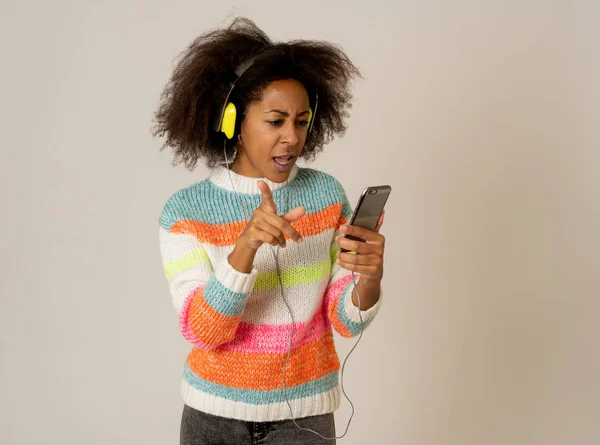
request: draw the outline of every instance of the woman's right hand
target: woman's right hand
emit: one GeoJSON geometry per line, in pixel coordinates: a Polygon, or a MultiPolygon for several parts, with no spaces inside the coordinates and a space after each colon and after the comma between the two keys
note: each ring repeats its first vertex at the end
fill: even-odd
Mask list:
{"type": "Polygon", "coordinates": [[[233,268],[243,273],[250,273],[253,267],[254,258],[260,246],[266,243],[274,246],[279,245],[285,248],[285,236],[299,243],[303,241],[299,233],[289,224],[299,219],[306,213],[305,207],[296,207],[283,216],[278,216],[271,191],[265,181],[259,180],[258,185],[262,195],[262,203],[254,212],[246,228],[238,238],[234,248],[228,259],[233,268]]]}
{"type": "Polygon", "coordinates": [[[257,251],[262,244],[267,243],[273,246],[279,245],[284,248],[286,244],[285,236],[300,244],[303,241],[302,236],[289,224],[303,217],[307,209],[301,206],[293,209],[282,217],[277,214],[276,207],[270,188],[263,180],[258,180],[258,186],[262,194],[262,200],[261,204],[254,212],[246,228],[239,238],[236,244],[250,250],[257,251]]]}

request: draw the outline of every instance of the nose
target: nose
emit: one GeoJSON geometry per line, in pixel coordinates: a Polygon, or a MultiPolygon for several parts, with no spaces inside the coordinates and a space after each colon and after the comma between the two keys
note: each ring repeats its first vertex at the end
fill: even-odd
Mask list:
{"type": "Polygon", "coordinates": [[[288,120],[282,128],[281,142],[285,144],[294,146],[298,144],[300,138],[298,132],[302,129],[298,129],[293,120],[288,120]]]}

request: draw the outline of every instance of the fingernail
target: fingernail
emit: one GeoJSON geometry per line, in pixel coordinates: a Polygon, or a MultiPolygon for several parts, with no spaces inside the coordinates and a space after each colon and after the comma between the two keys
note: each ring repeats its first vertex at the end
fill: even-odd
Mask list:
{"type": "Polygon", "coordinates": [[[304,238],[300,237],[297,242],[299,243],[297,244],[299,244],[304,242],[304,238]]]}
{"type": "Polygon", "coordinates": [[[346,233],[347,229],[347,227],[348,226],[345,225],[341,226],[340,230],[344,233],[346,233]]]}

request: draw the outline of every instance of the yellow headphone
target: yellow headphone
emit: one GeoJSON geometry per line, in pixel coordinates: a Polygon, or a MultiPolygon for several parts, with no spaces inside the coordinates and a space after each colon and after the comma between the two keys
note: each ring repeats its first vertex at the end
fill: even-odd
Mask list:
{"type": "MultiPolygon", "coordinates": [[[[235,72],[237,76],[236,80],[232,83],[229,91],[225,99],[221,112],[217,115],[213,126],[215,131],[224,133],[227,139],[232,139],[234,135],[237,115],[237,110],[235,105],[229,99],[237,81],[250,66],[254,63],[256,56],[254,56],[241,64],[236,68],[235,72]]],[[[315,93],[315,113],[309,106],[309,113],[307,119],[309,127],[307,132],[310,133],[314,122],[313,118],[318,106],[318,93],[315,93]]]]}
{"type": "Polygon", "coordinates": [[[228,102],[223,113],[222,122],[219,130],[224,133],[227,138],[230,139],[234,136],[237,111],[235,106],[232,102],[228,102]]]}

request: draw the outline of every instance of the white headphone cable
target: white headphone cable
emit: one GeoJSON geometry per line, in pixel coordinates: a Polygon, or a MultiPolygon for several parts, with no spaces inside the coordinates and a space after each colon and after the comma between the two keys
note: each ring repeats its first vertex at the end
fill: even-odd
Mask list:
{"type": "MultiPolygon", "coordinates": [[[[354,405],[346,393],[344,387],[344,372],[347,361],[359,343],[363,336],[364,324],[360,307],[360,296],[357,288],[355,275],[353,270],[352,273],[353,283],[357,296],[361,329],[357,340],[344,360],[341,371],[341,387],[343,394],[350,404],[352,410],[343,435],[331,437],[326,437],[315,431],[309,428],[301,427],[297,422],[293,414],[292,407],[287,395],[286,372],[287,366],[290,359],[293,340],[293,336],[295,332],[295,321],[291,307],[285,297],[278,258],[279,252],[279,244],[276,253],[274,248],[270,245],[275,261],[276,267],[282,298],[290,314],[292,322],[292,330],[289,338],[288,353],[282,369],[283,375],[283,380],[284,396],[290,412],[291,419],[298,429],[311,432],[326,440],[333,440],[340,439],[346,436],[355,411],[354,405]]],[[[226,149],[226,141],[224,142],[224,149],[225,163],[233,190],[241,209],[247,214],[246,208],[240,200],[232,179],[226,149]]],[[[286,190],[285,199],[285,205],[287,205],[287,197],[288,190],[286,190]]],[[[286,182],[286,187],[288,184],[289,176],[286,182]]]]}

